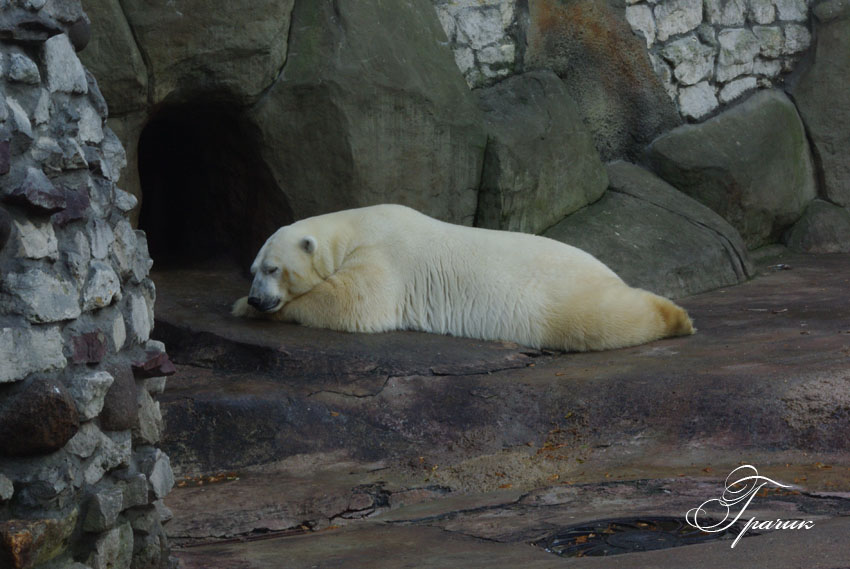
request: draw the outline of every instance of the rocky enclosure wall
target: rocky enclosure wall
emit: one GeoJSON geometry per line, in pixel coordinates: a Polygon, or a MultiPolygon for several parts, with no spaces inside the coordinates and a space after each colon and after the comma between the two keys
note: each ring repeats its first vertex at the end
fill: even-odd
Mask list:
{"type": "MultiPolygon", "coordinates": [[[[383,202],[402,203],[449,222],[549,235],[591,251],[633,284],[678,297],[742,281],[749,273],[748,250],[779,242],[812,252],[850,249],[846,165],[847,139],[846,0],[701,0],[414,0],[396,4],[371,0],[265,0],[245,9],[235,2],[191,0],[177,10],[172,2],[89,0],[93,42],[80,56],[96,73],[113,108],[110,123],[129,150],[122,183],[143,205],[141,226],[150,230],[150,243],[191,243],[191,239],[156,235],[157,227],[180,227],[240,243],[240,262],[246,267],[261,242],[276,226],[319,213],[383,202]],[[158,157],[144,148],[161,148],[158,157]]],[[[198,247],[190,247],[184,262],[196,261],[198,247]]]]}
{"type": "Polygon", "coordinates": [[[18,0],[0,2],[0,568],[104,569],[155,568],[168,566],[168,544],[161,524],[171,516],[161,501],[174,484],[168,457],[157,448],[162,426],[156,395],[164,390],[165,376],[174,371],[161,343],[149,340],[153,322],[154,286],[147,275],[151,266],[144,233],[132,229],[127,214],[136,204],[137,199],[114,185],[126,161],[120,141],[105,124],[108,108],[93,76],[84,69],[75,52],[87,44],[90,24],[76,0],[18,0]]]}
{"type": "MultiPolygon", "coordinates": [[[[645,40],[653,70],[683,117],[689,120],[702,120],[719,108],[758,88],[769,88],[782,83],[784,75],[791,71],[810,44],[810,6],[814,0],[626,0],[625,17],[632,30],[645,40]]],[[[557,2],[517,0],[434,0],[434,4],[453,50],[456,62],[471,88],[485,87],[515,73],[523,67],[530,17],[542,7],[547,18],[557,19],[557,2]]],[[[578,18],[594,9],[579,2],[566,2],[578,8],[575,13],[578,18]]],[[[612,9],[619,9],[618,4],[610,1],[612,9]]],[[[590,27],[587,34],[600,33],[590,27]]]]}

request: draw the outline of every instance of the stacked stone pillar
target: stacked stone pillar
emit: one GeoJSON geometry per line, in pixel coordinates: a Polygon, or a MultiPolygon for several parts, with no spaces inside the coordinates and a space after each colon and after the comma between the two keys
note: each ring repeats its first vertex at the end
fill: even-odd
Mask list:
{"type": "Polygon", "coordinates": [[[155,398],[174,369],[161,343],[148,339],[153,325],[154,286],[148,275],[151,264],[143,232],[133,230],[126,215],[137,203],[134,197],[115,186],[126,159],[121,143],[105,125],[107,107],[94,78],[85,70],[76,54],[89,40],[89,23],[78,0],[0,0],[0,568],[102,569],[153,568],[168,566],[168,547],[162,525],[171,516],[162,500],[174,484],[168,457],[157,448],[163,422],[155,398]]]}

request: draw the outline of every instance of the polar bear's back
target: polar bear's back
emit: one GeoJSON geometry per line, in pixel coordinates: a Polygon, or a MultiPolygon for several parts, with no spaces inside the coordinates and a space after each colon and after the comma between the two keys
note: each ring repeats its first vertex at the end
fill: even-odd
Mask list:
{"type": "Polygon", "coordinates": [[[363,239],[361,247],[373,247],[380,259],[399,280],[397,291],[401,296],[395,300],[402,306],[399,327],[490,339],[515,338],[528,345],[541,345],[543,331],[541,323],[554,306],[569,304],[571,297],[580,298],[586,291],[623,283],[612,270],[584,251],[547,238],[526,234],[467,227],[442,222],[403,206],[383,205],[342,212],[357,229],[354,233],[363,239]]]}

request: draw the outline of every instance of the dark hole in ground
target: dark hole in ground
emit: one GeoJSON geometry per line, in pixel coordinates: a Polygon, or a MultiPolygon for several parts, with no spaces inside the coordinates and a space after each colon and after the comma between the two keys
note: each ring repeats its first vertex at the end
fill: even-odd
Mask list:
{"type": "Polygon", "coordinates": [[[196,102],[163,109],[154,117],[141,134],[139,145],[139,170],[143,194],[139,226],[146,231],[151,255],[158,269],[220,267],[237,263],[245,271],[265,239],[280,226],[291,223],[293,216],[287,200],[262,158],[259,131],[230,107],[223,104],[206,104],[196,102]]]}
{"type": "MultiPolygon", "coordinates": [[[[725,530],[712,533],[704,532],[686,523],[684,518],[658,516],[654,517],[627,518],[593,521],[565,528],[532,544],[563,557],[579,557],[606,556],[670,548],[701,543],[718,539],[735,539],[745,526],[738,521],[725,530]]],[[[705,524],[710,525],[717,522],[704,519],[705,524]]],[[[744,537],[758,534],[755,532],[746,532],[744,537]]]]}

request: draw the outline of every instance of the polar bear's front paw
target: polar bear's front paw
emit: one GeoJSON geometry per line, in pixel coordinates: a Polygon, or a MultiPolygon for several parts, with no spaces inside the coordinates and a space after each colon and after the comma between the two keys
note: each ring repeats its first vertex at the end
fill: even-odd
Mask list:
{"type": "Polygon", "coordinates": [[[259,312],[248,304],[248,296],[239,299],[234,303],[231,312],[232,315],[238,317],[256,317],[259,312]]]}

